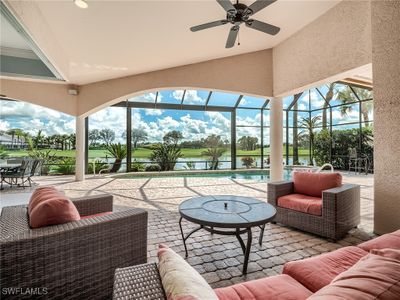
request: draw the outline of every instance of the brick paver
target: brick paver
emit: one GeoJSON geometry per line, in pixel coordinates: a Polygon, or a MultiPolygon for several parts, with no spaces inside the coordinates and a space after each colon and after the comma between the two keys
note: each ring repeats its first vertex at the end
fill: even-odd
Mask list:
{"type": "MultiPolygon", "coordinates": [[[[247,276],[242,276],[241,270],[243,261],[243,254],[238,241],[232,236],[213,235],[201,230],[193,234],[187,241],[189,256],[186,260],[214,287],[221,287],[244,281],[275,275],[280,273],[285,262],[313,256],[345,246],[357,244],[372,237],[373,205],[373,176],[356,175],[344,175],[344,181],[350,183],[356,183],[361,185],[361,224],[358,228],[351,231],[343,240],[333,243],[323,238],[277,224],[266,224],[262,246],[258,244],[259,228],[254,228],[253,233],[253,243],[249,263],[247,276]]],[[[160,242],[168,245],[184,258],[184,250],[178,225],[179,216],[178,211],[178,205],[183,201],[191,197],[217,194],[249,196],[267,201],[267,182],[254,180],[219,178],[181,178],[177,177],[161,178],[118,179],[110,177],[99,177],[81,182],[74,182],[71,177],[58,178],[54,177],[41,177],[35,180],[41,185],[50,184],[56,184],[58,188],[63,189],[67,195],[72,197],[102,193],[109,193],[113,195],[118,210],[132,207],[145,208],[149,213],[148,236],[148,261],[157,261],[157,247],[160,242]]],[[[189,232],[195,225],[183,220],[183,225],[185,232],[189,232]]],[[[13,193],[5,191],[4,194],[13,193]]],[[[28,188],[23,192],[29,192],[28,188]]]]}

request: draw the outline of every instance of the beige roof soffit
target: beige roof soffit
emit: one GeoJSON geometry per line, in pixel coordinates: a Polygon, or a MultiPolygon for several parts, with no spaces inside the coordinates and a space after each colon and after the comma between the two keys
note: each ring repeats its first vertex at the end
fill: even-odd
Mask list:
{"type": "Polygon", "coordinates": [[[32,50],[40,59],[50,70],[59,81],[65,81],[63,77],[60,73],[49,60],[32,38],[28,33],[26,29],[17,19],[11,11],[10,4],[6,5],[6,1],[0,1],[0,9],[1,13],[7,20],[18,32],[27,42],[32,50]]]}

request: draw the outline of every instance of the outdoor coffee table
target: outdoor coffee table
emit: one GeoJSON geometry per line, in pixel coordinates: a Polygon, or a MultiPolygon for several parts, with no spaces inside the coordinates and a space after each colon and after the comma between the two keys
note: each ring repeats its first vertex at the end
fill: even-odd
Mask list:
{"type": "Polygon", "coordinates": [[[235,196],[213,196],[197,197],[189,199],[181,203],[179,207],[179,212],[181,216],[179,222],[180,229],[184,245],[186,257],[188,256],[186,241],[194,232],[203,229],[213,234],[230,235],[235,235],[239,242],[244,254],[243,274],[247,274],[247,269],[252,240],[252,227],[259,227],[261,230],[259,240],[261,246],[265,225],[276,216],[276,209],[271,205],[255,198],[235,196]],[[194,229],[185,236],[182,227],[182,218],[201,226],[194,229]],[[245,245],[240,235],[247,232],[247,245],[245,245]]]}

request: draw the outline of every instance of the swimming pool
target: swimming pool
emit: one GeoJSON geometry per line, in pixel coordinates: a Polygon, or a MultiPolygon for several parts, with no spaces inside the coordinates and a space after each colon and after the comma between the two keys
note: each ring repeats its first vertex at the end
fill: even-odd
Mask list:
{"type": "MultiPolygon", "coordinates": [[[[243,179],[261,181],[268,181],[270,177],[270,170],[256,170],[252,171],[242,170],[227,170],[225,171],[193,172],[194,171],[186,172],[182,171],[172,172],[155,172],[147,173],[149,172],[132,173],[121,175],[117,175],[112,177],[125,178],[157,178],[180,177],[187,177],[216,178],[214,177],[222,178],[243,179]]],[[[284,173],[284,180],[291,180],[291,170],[285,168],[284,173]]]]}

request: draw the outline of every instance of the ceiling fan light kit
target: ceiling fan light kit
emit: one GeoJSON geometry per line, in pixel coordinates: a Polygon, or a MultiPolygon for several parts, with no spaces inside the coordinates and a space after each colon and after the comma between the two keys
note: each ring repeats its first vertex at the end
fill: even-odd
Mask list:
{"type": "Polygon", "coordinates": [[[211,22],[191,27],[190,30],[194,32],[223,25],[227,24],[229,23],[233,25],[230,30],[228,36],[225,48],[232,48],[235,44],[240,29],[240,25],[244,22],[247,27],[272,35],[276,35],[280,30],[280,28],[270,24],[256,20],[250,18],[251,16],[275,2],[278,0],[258,0],[249,6],[242,3],[237,2],[236,4],[232,4],[230,0],[217,0],[221,7],[225,10],[227,14],[226,19],[211,22]]]}
{"type": "Polygon", "coordinates": [[[83,9],[88,8],[88,5],[86,1],[84,0],[74,0],[75,5],[78,6],[78,7],[83,9]]]}

